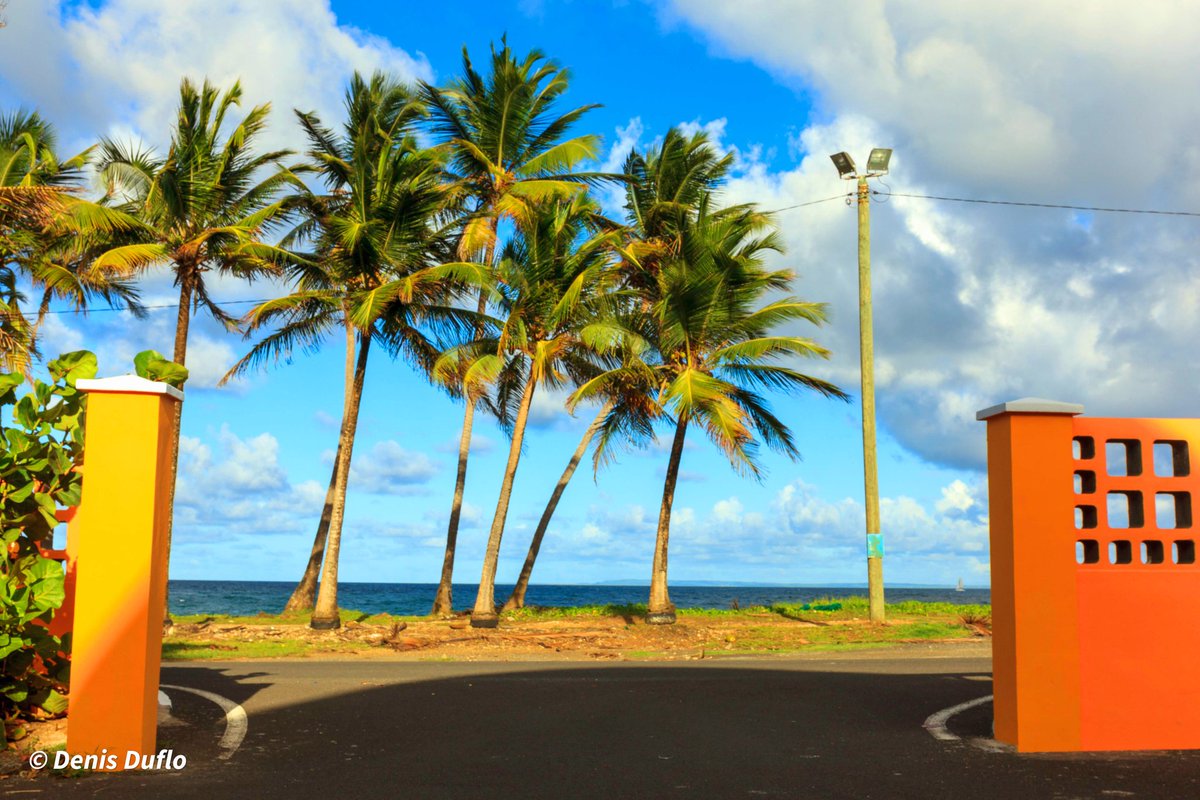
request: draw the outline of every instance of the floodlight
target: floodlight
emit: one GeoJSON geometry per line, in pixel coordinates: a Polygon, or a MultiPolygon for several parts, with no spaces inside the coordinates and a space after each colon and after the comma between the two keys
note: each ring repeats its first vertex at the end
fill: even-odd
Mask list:
{"type": "Polygon", "coordinates": [[[868,173],[879,174],[887,174],[890,158],[892,153],[892,149],[882,148],[876,148],[872,150],[868,160],[867,167],[868,173]]]}
{"type": "Polygon", "coordinates": [[[853,160],[849,154],[843,151],[829,156],[837,168],[840,176],[844,179],[852,179],[856,177],[856,167],[853,160]]]}

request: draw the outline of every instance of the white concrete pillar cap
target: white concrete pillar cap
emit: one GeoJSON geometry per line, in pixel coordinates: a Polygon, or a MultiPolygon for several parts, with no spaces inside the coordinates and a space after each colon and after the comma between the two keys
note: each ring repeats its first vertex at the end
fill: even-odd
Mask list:
{"type": "Polygon", "coordinates": [[[977,420],[984,420],[1007,413],[1054,414],[1076,416],[1084,413],[1084,405],[1051,400],[1040,398],[1028,397],[995,405],[978,411],[976,416],[977,420]]]}
{"type": "Polygon", "coordinates": [[[100,379],[81,379],[76,382],[76,388],[84,392],[118,393],[135,394],[155,394],[166,395],[181,401],[185,398],[182,391],[168,384],[150,380],[134,375],[123,375],[100,379]]]}

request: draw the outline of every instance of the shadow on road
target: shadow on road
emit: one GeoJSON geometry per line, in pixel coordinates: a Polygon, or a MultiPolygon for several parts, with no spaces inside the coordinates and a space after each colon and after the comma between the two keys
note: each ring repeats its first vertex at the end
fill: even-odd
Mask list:
{"type": "Polygon", "coordinates": [[[674,797],[917,798],[1112,797],[1124,792],[1156,798],[1197,796],[1200,755],[1176,753],[1141,759],[1059,759],[984,752],[963,743],[934,741],[920,726],[933,711],[990,693],[987,673],[940,664],[905,661],[833,665],[754,663],[633,666],[315,662],[261,665],[244,672],[200,667],[164,669],[164,681],[195,684],[243,702],[250,714],[249,735],[241,750],[226,764],[202,765],[181,775],[97,776],[54,782],[54,796],[322,798],[339,797],[471,798],[651,798],[674,797]]]}

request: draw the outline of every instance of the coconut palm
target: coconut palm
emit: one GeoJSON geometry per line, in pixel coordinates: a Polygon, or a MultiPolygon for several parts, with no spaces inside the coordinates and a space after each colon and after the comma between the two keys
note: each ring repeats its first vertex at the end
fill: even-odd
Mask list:
{"type": "MultiPolygon", "coordinates": [[[[100,142],[97,166],[111,202],[137,219],[145,232],[139,240],[108,249],[94,261],[93,269],[115,269],[126,275],[165,265],[180,290],[174,336],[173,362],[186,364],[188,334],[193,311],[201,308],[231,328],[237,323],[209,295],[210,277],[234,277],[250,280],[277,273],[290,256],[285,249],[264,242],[264,238],[285,221],[291,200],[282,193],[300,182],[280,162],[288,151],[256,152],[254,145],[265,127],[270,104],[255,105],[236,125],[226,118],[241,101],[242,89],[236,81],[224,94],[206,80],[200,88],[186,78],[181,82],[179,108],[168,152],[163,158],[137,145],[105,139],[100,142]]],[[[177,465],[182,406],[177,406],[173,435],[172,496],[177,465]]],[[[170,550],[170,525],[166,544],[170,550]]]]}
{"type": "MultiPolygon", "coordinates": [[[[627,222],[625,247],[620,248],[623,257],[620,267],[624,284],[632,289],[643,308],[648,308],[654,297],[655,279],[661,261],[677,251],[682,228],[694,217],[699,203],[723,182],[733,162],[732,154],[718,154],[703,131],[689,136],[672,127],[658,146],[644,153],[632,149],[624,163],[627,222]]],[[[547,529],[560,499],[593,438],[603,430],[606,446],[596,452],[610,453],[615,434],[636,444],[652,436],[651,413],[635,385],[630,393],[607,401],[579,442],[552,493],[533,536],[523,567],[504,609],[523,608],[531,574],[547,529]]],[[[626,350],[627,367],[639,357],[636,351],[626,350]]]]}
{"type": "MultiPolygon", "coordinates": [[[[789,429],[774,415],[760,390],[812,390],[829,397],[846,398],[835,385],[800,372],[780,359],[828,357],[828,351],[808,338],[774,333],[780,325],[791,322],[824,323],[825,306],[791,297],[768,300],[769,295],[789,289],[793,278],[791,272],[766,269],[763,257],[781,248],[769,217],[746,205],[723,211],[711,211],[709,194],[700,198],[693,218],[681,225],[670,251],[659,258],[655,274],[642,273],[651,301],[641,307],[632,322],[646,347],[640,359],[608,371],[581,386],[570,398],[572,403],[636,386],[652,401],[652,417],[673,423],[673,432],[657,528],[647,622],[661,624],[676,620],[667,585],[667,560],[672,505],[687,429],[697,425],[740,472],[760,477],[757,452],[760,441],[791,458],[799,457],[789,429]]],[[[613,433],[602,425],[597,447],[597,464],[605,457],[613,433]]]]}
{"type": "Polygon", "coordinates": [[[318,593],[310,624],[315,629],[338,628],[337,577],[350,467],[369,353],[373,343],[428,372],[441,350],[427,332],[448,329],[461,336],[475,327],[475,315],[456,307],[457,293],[467,287],[477,289],[486,282],[486,270],[480,265],[446,261],[452,252],[458,187],[445,181],[443,152],[421,148],[413,134],[425,108],[411,88],[379,72],[368,79],[355,74],[345,95],[346,121],[340,134],[325,127],[314,113],[297,113],[309,143],[308,168],[320,175],[328,192],[322,195],[307,193],[300,200],[305,218],[283,243],[288,246],[311,245],[311,251],[296,259],[291,294],[260,304],[246,316],[247,335],[277,325],[229,372],[229,377],[272,360],[289,357],[295,350],[314,351],[333,331],[344,331],[346,346],[344,403],[318,593]]]}
{"type": "MultiPolygon", "coordinates": [[[[443,88],[422,84],[422,93],[431,110],[429,132],[451,150],[450,170],[465,183],[473,199],[469,221],[461,241],[461,257],[481,259],[487,265],[493,264],[499,219],[524,212],[529,204],[550,197],[566,197],[578,193],[587,182],[610,177],[575,171],[579,162],[597,157],[600,139],[593,135],[563,138],[585,113],[598,106],[585,105],[560,114],[555,106],[568,87],[570,73],[535,49],[519,59],[503,38],[499,50],[493,45],[488,73],[478,72],[464,47],[462,75],[443,88]]],[[[431,613],[444,614],[452,611],[452,573],[477,395],[468,389],[460,438],[455,487],[450,514],[443,568],[431,613]]],[[[485,304],[481,297],[477,310],[483,315],[485,304]]]]}
{"type": "Polygon", "coordinates": [[[77,196],[82,185],[83,169],[92,148],[70,158],[61,160],[55,153],[56,137],[52,126],[36,113],[16,112],[0,116],[0,361],[5,369],[28,371],[32,357],[37,356],[37,336],[55,298],[69,302],[78,311],[86,311],[90,302],[101,298],[111,306],[121,304],[141,315],[137,294],[127,277],[112,270],[93,269],[90,263],[97,249],[116,239],[140,231],[136,221],[116,210],[106,208],[77,196]],[[25,300],[18,287],[19,275],[42,295],[36,317],[31,322],[19,305],[25,300]]]}
{"type": "Polygon", "coordinates": [[[519,371],[522,376],[519,400],[513,422],[509,454],[488,541],[478,593],[470,620],[474,627],[494,627],[497,621],[494,587],[499,551],[531,402],[538,387],[555,388],[570,384],[578,385],[597,373],[606,353],[614,348],[614,326],[611,320],[612,277],[609,269],[617,234],[601,222],[596,205],[583,194],[568,200],[549,200],[534,206],[517,220],[517,235],[506,244],[495,270],[503,325],[496,339],[484,338],[450,349],[439,360],[436,374],[452,380],[461,375],[466,386],[492,383],[504,369],[519,371]]]}
{"type": "Polygon", "coordinates": [[[625,187],[625,206],[628,237],[621,266],[625,283],[639,293],[644,303],[653,302],[658,285],[655,279],[661,262],[679,253],[681,232],[695,216],[702,202],[706,202],[725,180],[733,162],[732,153],[720,154],[703,131],[688,136],[677,128],[671,128],[657,146],[642,153],[632,149],[623,164],[627,179],[625,187]]]}

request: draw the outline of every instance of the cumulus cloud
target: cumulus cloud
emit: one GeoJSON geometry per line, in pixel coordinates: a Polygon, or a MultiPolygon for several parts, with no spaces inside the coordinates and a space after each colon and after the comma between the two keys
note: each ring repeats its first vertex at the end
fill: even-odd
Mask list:
{"type": "MultiPolygon", "coordinates": [[[[815,122],[793,136],[794,165],[770,166],[749,143],[739,143],[739,170],[725,192],[728,202],[756,201],[766,208],[782,208],[844,192],[827,155],[844,149],[861,159],[876,145],[896,148],[888,181],[897,192],[1145,208],[1196,209],[1200,204],[1200,149],[1193,140],[1200,118],[1200,88],[1191,80],[1200,43],[1200,11],[1186,3],[1162,3],[1148,10],[1116,2],[1092,4],[1087,15],[1070,5],[1034,3],[881,2],[834,25],[815,25],[828,9],[814,0],[754,0],[733,5],[707,0],[676,0],[668,21],[694,26],[723,54],[752,60],[816,99],[815,122]]],[[[1193,416],[1188,378],[1200,365],[1193,343],[1200,332],[1200,270],[1189,223],[1176,218],[953,204],[895,197],[873,206],[872,233],[878,400],[880,419],[902,444],[928,459],[955,466],[983,468],[984,438],[973,412],[996,402],[1030,394],[1084,403],[1090,415],[1193,416]]],[[[850,388],[858,385],[854,211],[839,202],[789,210],[778,215],[789,252],[780,260],[802,273],[801,294],[832,304],[832,325],[815,335],[836,353],[830,365],[804,365],[850,388]]],[[[721,120],[689,123],[723,136],[721,120]]]]}
{"type": "Polygon", "coordinates": [[[181,77],[208,78],[223,87],[242,77],[246,106],[271,101],[276,112],[268,137],[273,147],[297,144],[291,109],[316,110],[329,119],[339,111],[343,83],[354,70],[386,69],[405,79],[434,77],[425,56],[408,54],[379,37],[339,23],[327,0],[292,0],[286,3],[263,3],[250,0],[111,0],[97,4],[70,4],[51,0],[13,4],[8,11],[9,25],[0,54],[0,78],[22,96],[37,97],[50,117],[92,134],[133,135],[162,146],[173,118],[181,77]]]}
{"type": "Polygon", "coordinates": [[[369,452],[356,451],[351,465],[350,490],[373,494],[411,494],[421,490],[421,486],[429,481],[438,471],[439,465],[423,453],[410,452],[394,441],[377,442],[369,452]]]}
{"type": "MultiPolygon", "coordinates": [[[[783,486],[761,510],[747,510],[747,503],[735,495],[715,500],[709,508],[674,507],[671,524],[671,571],[677,578],[721,580],[732,572],[757,580],[784,584],[862,582],[865,578],[864,510],[859,499],[826,499],[816,487],[799,480],[783,486]]],[[[881,498],[881,525],[885,538],[887,572],[890,581],[952,584],[959,576],[985,582],[988,576],[986,491],[982,482],[970,485],[957,479],[942,489],[942,499],[930,506],[906,495],[881,498]]],[[[649,566],[658,517],[641,506],[600,505],[592,507],[581,520],[556,519],[544,547],[550,559],[604,558],[611,568],[638,575],[649,566]]]]}
{"type": "Polygon", "coordinates": [[[181,436],[175,515],[176,538],[180,541],[226,540],[239,535],[286,534],[306,528],[318,518],[325,496],[325,487],[314,481],[292,484],[279,459],[279,442],[268,432],[243,439],[223,427],[213,444],[192,436],[181,436]]]}

